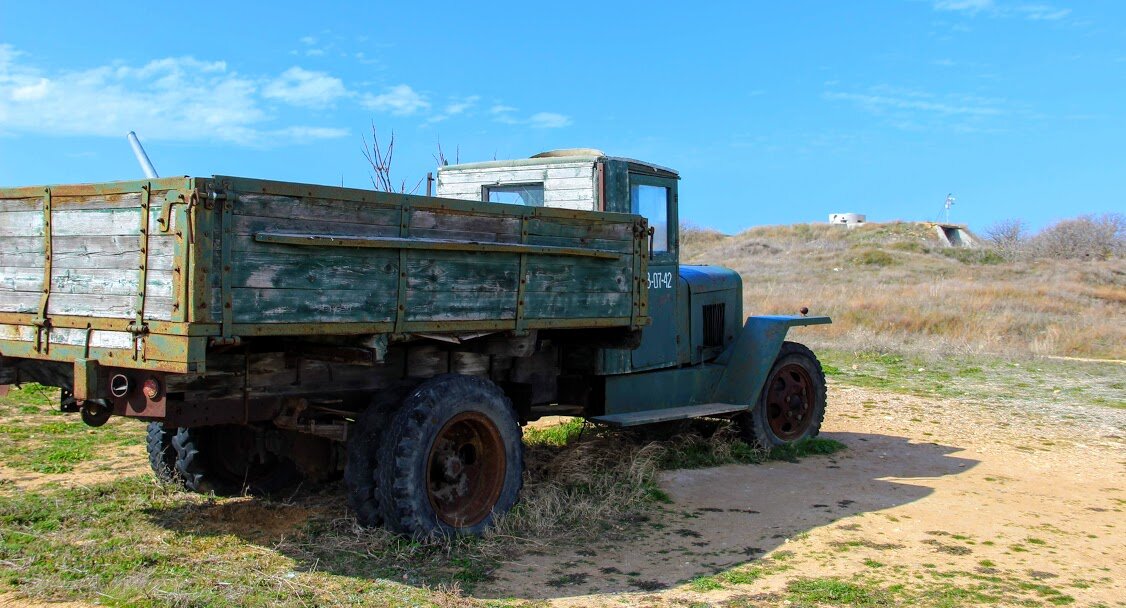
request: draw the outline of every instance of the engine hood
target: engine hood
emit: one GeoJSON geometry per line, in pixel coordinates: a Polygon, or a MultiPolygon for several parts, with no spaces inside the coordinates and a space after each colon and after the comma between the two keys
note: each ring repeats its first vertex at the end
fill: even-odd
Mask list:
{"type": "Polygon", "coordinates": [[[701,293],[731,290],[741,290],[742,282],[738,273],[728,268],[717,266],[694,266],[682,265],[679,272],[680,276],[688,285],[690,293],[701,293]]]}

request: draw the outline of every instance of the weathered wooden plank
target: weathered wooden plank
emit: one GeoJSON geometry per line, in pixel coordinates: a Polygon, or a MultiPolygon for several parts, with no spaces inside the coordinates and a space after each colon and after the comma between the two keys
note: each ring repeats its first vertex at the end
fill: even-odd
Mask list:
{"type": "MultiPolygon", "coordinates": [[[[49,316],[55,315],[116,318],[132,318],[135,314],[135,296],[60,293],[50,295],[47,312],[49,316]]],[[[34,292],[7,292],[0,300],[0,312],[33,313],[38,312],[40,293],[34,292]]],[[[168,298],[151,297],[146,299],[146,318],[152,320],[170,320],[172,300],[168,298]]]]}
{"type": "Polygon", "coordinates": [[[482,191],[479,185],[477,186],[455,187],[444,188],[437,193],[439,197],[467,200],[482,201],[482,191]]]}
{"type": "Polygon", "coordinates": [[[543,182],[547,176],[547,172],[544,167],[532,168],[508,169],[499,168],[489,169],[445,171],[439,173],[440,184],[453,184],[468,183],[485,184],[530,183],[543,182]]]}
{"type": "Polygon", "coordinates": [[[12,291],[4,293],[0,300],[0,312],[30,313],[34,313],[38,312],[38,307],[41,295],[41,291],[12,291]]]}
{"type": "Polygon", "coordinates": [[[625,254],[632,254],[633,250],[632,240],[611,240],[591,238],[578,238],[538,235],[529,235],[527,241],[528,245],[539,245],[569,247],[615,252],[625,254]]]}
{"type": "Polygon", "coordinates": [[[587,188],[569,189],[549,189],[545,190],[544,197],[545,205],[552,206],[548,203],[579,202],[583,202],[592,203],[594,198],[594,190],[592,186],[587,188]]]}
{"type": "MultiPolygon", "coordinates": [[[[52,196],[52,206],[57,210],[90,210],[113,209],[139,209],[141,201],[140,191],[121,194],[93,194],[82,196],[52,196]]],[[[157,192],[150,198],[153,202],[164,201],[162,192],[157,199],[157,192]]]]}
{"type": "Polygon", "coordinates": [[[232,211],[236,215],[242,215],[297,220],[310,220],[362,224],[385,225],[398,225],[400,213],[398,208],[366,202],[310,198],[299,198],[260,194],[250,194],[240,193],[232,211]]]}
{"type": "MultiPolygon", "coordinates": [[[[286,230],[323,234],[357,236],[399,236],[399,227],[397,222],[392,226],[369,224],[358,224],[317,220],[261,217],[257,216],[237,215],[232,218],[232,229],[237,237],[252,236],[259,232],[286,230]]],[[[234,251],[248,251],[245,239],[236,238],[232,244],[234,251]]]]}
{"type": "Polygon", "coordinates": [[[548,180],[545,185],[545,192],[549,190],[564,190],[573,189],[584,190],[593,188],[593,183],[591,178],[587,177],[585,178],[582,177],[578,178],[560,178],[548,180]]]}
{"type": "MultiPolygon", "coordinates": [[[[140,219],[140,194],[128,194],[91,197],[52,198],[52,229],[54,237],[77,236],[134,235],[138,234],[140,219]]],[[[0,236],[43,236],[42,200],[35,202],[31,199],[7,199],[10,207],[23,209],[19,211],[0,212],[0,236]]],[[[158,221],[161,217],[160,210],[165,201],[163,193],[157,193],[152,199],[153,211],[150,215],[150,229],[156,232],[161,228],[158,221]]],[[[174,230],[176,221],[173,215],[172,230],[174,230]]]]}
{"type": "MultiPolygon", "coordinates": [[[[57,267],[52,269],[52,280],[51,289],[52,297],[58,293],[119,295],[136,296],[138,289],[138,272],[134,270],[94,269],[70,269],[57,267]]],[[[150,269],[146,274],[146,298],[152,297],[172,299],[172,272],[168,270],[158,270],[150,269]]]]}
{"type": "Polygon", "coordinates": [[[446,298],[436,297],[435,292],[408,289],[406,309],[407,321],[466,321],[515,319],[516,298],[514,293],[476,293],[462,297],[446,298]]]}
{"type": "Polygon", "coordinates": [[[633,242],[633,223],[621,222],[616,223],[571,221],[560,219],[553,219],[534,218],[528,221],[528,230],[530,235],[558,237],[568,237],[578,239],[588,238],[611,240],[623,240],[633,242]]]}
{"type": "Polygon", "coordinates": [[[531,319],[620,317],[629,316],[632,303],[628,293],[616,292],[603,293],[597,292],[532,292],[525,295],[525,315],[531,319]]]}
{"type": "Polygon", "coordinates": [[[439,239],[455,241],[468,241],[482,243],[507,243],[516,244],[520,242],[520,236],[516,234],[499,234],[491,232],[482,232],[451,230],[427,229],[411,229],[411,238],[422,238],[439,239]]]}
{"type": "Polygon", "coordinates": [[[547,176],[548,180],[566,178],[586,178],[591,179],[594,175],[594,163],[586,163],[586,164],[571,166],[549,166],[547,169],[547,176]]]}
{"type": "MultiPolygon", "coordinates": [[[[476,254],[466,255],[432,252],[408,262],[408,285],[410,289],[440,293],[457,292],[504,292],[515,293],[518,286],[519,257],[515,255],[502,256],[476,254]]],[[[528,281],[526,291],[546,292],[572,290],[603,292],[625,292],[630,289],[631,267],[601,260],[547,258],[530,255],[528,266],[528,281]]]]}
{"type": "MultiPolygon", "coordinates": [[[[441,293],[454,292],[507,292],[515,295],[518,284],[519,254],[483,254],[444,252],[415,252],[408,259],[407,269],[408,289],[416,291],[428,291],[441,293]]],[[[476,297],[470,295],[456,297],[476,297]]]]}
{"type": "Polygon", "coordinates": [[[140,209],[88,209],[68,210],[64,208],[52,210],[52,231],[54,237],[100,235],[138,235],[141,221],[140,209]]]}
{"type": "Polygon", "coordinates": [[[422,210],[415,210],[411,212],[410,225],[411,235],[417,235],[417,230],[426,229],[436,231],[489,233],[500,235],[508,235],[519,236],[521,219],[511,217],[441,212],[422,210]]]}
{"type": "Polygon", "coordinates": [[[233,288],[232,292],[234,323],[306,323],[366,321],[379,322],[392,320],[395,298],[392,290],[337,290],[233,288]]]}
{"type": "MultiPolygon", "coordinates": [[[[90,335],[90,346],[96,348],[132,348],[132,336],[127,332],[100,330],[91,330],[90,335]]],[[[54,344],[63,344],[81,346],[86,344],[87,333],[86,329],[56,328],[50,329],[50,342],[54,344]]],[[[0,340],[7,340],[29,342],[36,342],[36,331],[34,327],[25,325],[0,324],[0,340]]]]}
{"type": "Polygon", "coordinates": [[[29,292],[42,290],[44,271],[42,267],[38,268],[30,268],[6,267],[0,266],[0,291],[27,291],[29,292]]]}
{"type": "MultiPolygon", "coordinates": [[[[42,212],[42,207],[43,197],[36,197],[32,198],[0,199],[0,213],[21,211],[24,212],[42,212]]],[[[4,223],[2,217],[0,217],[0,224],[4,223]]]]}
{"type": "Polygon", "coordinates": [[[44,233],[44,212],[40,211],[13,211],[0,214],[0,237],[42,237],[44,233]]]}
{"type": "MultiPolygon", "coordinates": [[[[138,236],[66,236],[53,238],[53,267],[74,269],[89,268],[136,270],[140,262],[140,242],[138,236]]],[[[176,240],[174,236],[155,233],[149,238],[149,270],[170,270],[173,266],[176,240]]]]}
{"type": "Polygon", "coordinates": [[[265,244],[259,244],[257,251],[249,251],[239,255],[232,266],[232,286],[264,289],[277,288],[304,289],[354,289],[358,287],[393,287],[398,274],[398,254],[390,250],[361,250],[304,248],[265,244]]]}
{"type": "Polygon", "coordinates": [[[631,268],[617,263],[610,263],[600,260],[568,259],[564,260],[555,259],[531,258],[528,263],[528,271],[526,293],[537,292],[628,292],[631,288],[631,268]]]}

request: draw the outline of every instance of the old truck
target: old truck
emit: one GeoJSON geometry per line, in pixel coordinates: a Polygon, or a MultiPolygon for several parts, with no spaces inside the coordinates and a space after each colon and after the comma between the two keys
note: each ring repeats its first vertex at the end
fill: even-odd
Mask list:
{"type": "Polygon", "coordinates": [[[703,416],[735,418],[748,440],[772,447],[816,435],[825,411],[825,380],[813,352],[784,338],[790,327],[830,322],[818,316],[743,316],[741,277],[725,268],[679,264],[677,172],[652,164],[581,149],[547,153],[523,160],[462,164],[438,169],[436,197],[217,176],[0,189],[0,386],[32,382],[61,388],[59,407],[98,427],[114,415],[148,421],[148,457],[157,476],[195,491],[216,493],[269,492],[300,480],[342,479],[357,521],[409,534],[480,532],[517,502],[523,473],[522,424],[548,414],[577,415],[605,425],[630,426],[703,416]]]}

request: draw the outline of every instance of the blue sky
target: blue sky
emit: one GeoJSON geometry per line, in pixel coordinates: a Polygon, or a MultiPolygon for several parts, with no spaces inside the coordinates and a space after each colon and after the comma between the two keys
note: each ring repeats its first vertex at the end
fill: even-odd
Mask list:
{"type": "Polygon", "coordinates": [[[957,197],[950,219],[981,229],[1001,219],[1021,218],[1035,228],[1079,213],[1126,212],[1126,2],[1096,1],[1066,4],[1055,0],[921,0],[695,3],[384,3],[147,3],[55,3],[0,0],[0,186],[141,178],[124,136],[136,129],[161,175],[231,175],[371,187],[361,141],[374,122],[384,139],[396,133],[394,172],[410,186],[432,169],[438,140],[452,162],[520,158],[552,148],[591,147],[676,168],[681,172],[681,218],[730,233],[761,224],[824,221],[831,212],[860,212],[875,220],[939,220],[948,191],[957,197]]]}

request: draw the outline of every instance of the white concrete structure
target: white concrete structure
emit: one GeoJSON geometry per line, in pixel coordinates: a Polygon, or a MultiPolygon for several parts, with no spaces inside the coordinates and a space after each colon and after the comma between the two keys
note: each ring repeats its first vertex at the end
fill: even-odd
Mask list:
{"type": "Polygon", "coordinates": [[[842,225],[851,228],[865,224],[866,220],[866,216],[862,214],[852,213],[837,213],[829,215],[829,224],[842,225]]]}

